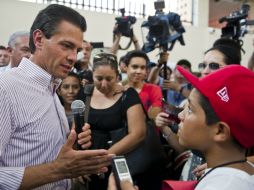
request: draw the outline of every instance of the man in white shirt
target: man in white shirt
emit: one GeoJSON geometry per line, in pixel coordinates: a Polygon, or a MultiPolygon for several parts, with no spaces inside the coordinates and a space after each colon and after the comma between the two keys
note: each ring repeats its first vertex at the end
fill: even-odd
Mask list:
{"type": "MultiPolygon", "coordinates": [[[[77,135],[74,129],[69,132],[67,119],[63,109],[56,93],[56,89],[59,85],[62,79],[66,77],[72,68],[77,58],[77,53],[82,50],[82,46],[83,34],[86,30],[86,21],[79,13],[72,9],[61,5],[52,4],[39,12],[32,25],[30,33],[30,41],[29,48],[32,54],[28,60],[24,56],[18,67],[12,69],[0,75],[0,165],[0,189],[6,190],[19,189],[23,190],[36,188],[38,190],[49,190],[53,189],[62,190],[69,190],[71,187],[70,179],[86,175],[102,173],[107,172],[107,167],[110,163],[113,155],[108,154],[107,150],[83,150],[78,151],[72,148],[77,139],[77,135]]],[[[86,123],[78,137],[78,143],[85,149],[91,145],[89,125],[86,123]]]]}

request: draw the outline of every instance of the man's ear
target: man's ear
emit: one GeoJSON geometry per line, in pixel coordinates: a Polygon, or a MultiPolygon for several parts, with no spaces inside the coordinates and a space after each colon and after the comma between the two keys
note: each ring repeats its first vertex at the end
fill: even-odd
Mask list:
{"type": "Polygon", "coordinates": [[[12,55],[13,48],[9,47],[7,47],[7,50],[10,55],[12,55]]]}
{"type": "Polygon", "coordinates": [[[37,50],[41,50],[42,48],[43,41],[45,38],[44,34],[41,30],[37,29],[33,32],[33,38],[34,44],[37,50]]]}
{"type": "Polygon", "coordinates": [[[60,93],[60,88],[57,88],[56,93],[61,96],[60,94],[61,92],[60,93]]]}
{"type": "Polygon", "coordinates": [[[215,130],[214,140],[217,142],[221,142],[226,141],[231,138],[230,128],[227,123],[221,121],[217,123],[215,127],[214,125],[216,132],[215,130]]]}

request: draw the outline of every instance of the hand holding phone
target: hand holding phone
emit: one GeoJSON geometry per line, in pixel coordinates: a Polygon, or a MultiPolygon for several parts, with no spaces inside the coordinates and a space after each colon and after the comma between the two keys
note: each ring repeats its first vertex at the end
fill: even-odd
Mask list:
{"type": "Polygon", "coordinates": [[[176,107],[172,105],[171,105],[165,101],[163,99],[163,111],[168,114],[168,119],[172,121],[173,123],[178,124],[180,123],[180,119],[178,118],[178,114],[183,110],[181,109],[176,107]]]}
{"type": "Polygon", "coordinates": [[[129,170],[126,160],[124,156],[117,156],[112,159],[112,168],[116,183],[118,189],[122,189],[120,187],[120,182],[122,181],[126,181],[126,180],[132,183],[133,185],[133,181],[130,173],[129,170]]]}

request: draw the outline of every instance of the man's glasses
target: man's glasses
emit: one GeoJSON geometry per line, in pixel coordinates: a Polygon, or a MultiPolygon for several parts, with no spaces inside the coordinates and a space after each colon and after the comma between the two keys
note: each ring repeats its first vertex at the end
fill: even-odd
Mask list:
{"type": "Polygon", "coordinates": [[[220,68],[220,64],[216,63],[212,63],[214,62],[208,64],[204,63],[200,63],[198,66],[198,68],[201,72],[203,70],[208,66],[209,69],[212,70],[216,70],[220,68]]]}

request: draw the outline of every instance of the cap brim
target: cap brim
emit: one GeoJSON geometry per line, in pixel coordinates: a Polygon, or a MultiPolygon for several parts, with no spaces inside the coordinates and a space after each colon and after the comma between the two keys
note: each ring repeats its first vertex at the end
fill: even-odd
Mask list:
{"type": "Polygon", "coordinates": [[[200,83],[199,78],[192,74],[191,72],[180,66],[177,66],[176,68],[185,78],[187,80],[192,84],[195,88],[200,89],[200,83]]]}

